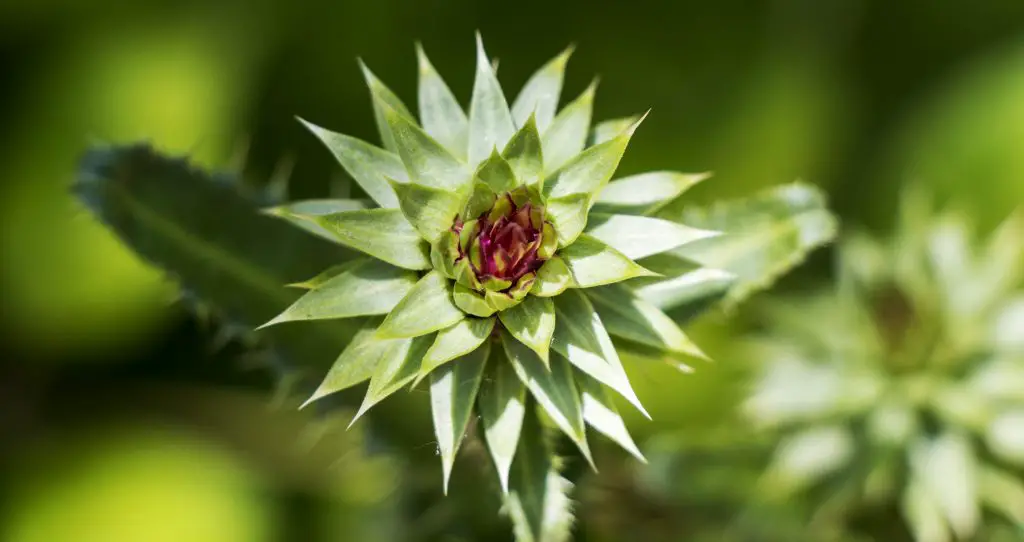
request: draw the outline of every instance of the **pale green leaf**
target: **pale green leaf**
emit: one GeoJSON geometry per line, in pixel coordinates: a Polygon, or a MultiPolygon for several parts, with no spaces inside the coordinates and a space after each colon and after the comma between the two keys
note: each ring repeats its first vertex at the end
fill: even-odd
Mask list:
{"type": "Polygon", "coordinates": [[[413,115],[401,100],[374,75],[360,59],[359,64],[371,93],[375,120],[385,149],[394,153],[398,152],[398,147],[392,124],[387,118],[387,110],[394,111],[408,119],[412,119],[413,115]]]}
{"type": "Polygon", "coordinates": [[[422,277],[388,315],[378,331],[378,336],[392,338],[420,336],[452,326],[467,316],[455,306],[452,300],[452,287],[451,282],[435,270],[422,277]]]}
{"type": "Polygon", "coordinates": [[[465,160],[468,147],[468,118],[451,91],[429,60],[421,45],[417,44],[416,48],[419,68],[418,102],[421,123],[426,133],[443,145],[457,158],[465,160]]]}
{"type": "Polygon", "coordinates": [[[646,460],[634,442],[611,397],[604,386],[581,371],[576,371],[576,381],[580,388],[583,416],[586,423],[618,444],[624,449],[645,464],[646,460]]]}
{"type": "Polygon", "coordinates": [[[711,268],[728,271],[737,277],[737,282],[727,295],[727,303],[737,303],[753,293],[770,285],[780,276],[801,262],[809,252],[831,241],[837,233],[836,220],[826,208],[824,197],[818,189],[807,185],[791,184],[768,189],[751,198],[717,203],[705,209],[692,209],[679,213],[659,213],[660,217],[685,223],[695,227],[721,231],[724,235],[687,244],[673,251],[677,255],[711,268]]]}
{"type": "Polygon", "coordinates": [[[694,185],[710,177],[709,173],[690,174],[670,171],[655,171],[625,177],[613,180],[601,191],[594,204],[594,210],[600,212],[629,214],[634,215],[651,215],[667,204],[675,200],[694,185]]]}
{"type": "Polygon", "coordinates": [[[551,125],[543,133],[542,144],[545,161],[544,167],[547,172],[556,171],[575,157],[584,149],[592,116],[593,104],[597,83],[596,79],[574,100],[562,109],[554,119],[551,125]]]}
{"type": "Polygon", "coordinates": [[[588,462],[593,463],[587,442],[579,394],[574,382],[571,366],[561,356],[552,356],[549,367],[530,349],[507,334],[502,334],[502,341],[506,355],[516,374],[556,425],[576,444],[588,462]]]}
{"type": "Polygon", "coordinates": [[[430,268],[429,253],[429,246],[419,235],[399,209],[370,209],[341,212],[318,216],[300,217],[314,222],[331,234],[335,241],[381,260],[406,269],[421,270],[430,268]]]}
{"type": "Polygon", "coordinates": [[[974,534],[979,525],[981,518],[978,502],[976,471],[976,460],[971,443],[967,437],[948,433],[930,440],[920,442],[911,451],[910,459],[912,471],[932,500],[937,506],[953,531],[961,539],[968,539],[974,534]]]}
{"type": "Polygon", "coordinates": [[[586,229],[588,234],[614,248],[631,259],[638,259],[674,249],[686,244],[720,235],[718,232],[690,227],[671,221],[649,217],[614,214],[590,213],[586,229]]]}
{"type": "Polygon", "coordinates": [[[428,335],[413,338],[391,339],[380,339],[378,333],[374,340],[389,344],[381,353],[372,377],[366,394],[359,408],[350,425],[355,423],[359,418],[375,405],[411,382],[417,376],[421,358],[431,343],[432,337],[428,335]]]}
{"type": "Polygon", "coordinates": [[[300,118],[299,121],[323,143],[331,152],[342,167],[377,204],[385,208],[397,208],[398,202],[392,189],[385,177],[404,182],[408,180],[408,175],[402,162],[397,154],[377,147],[359,139],[322,128],[300,118]]]}
{"type": "Polygon", "coordinates": [[[447,494],[449,480],[456,455],[463,439],[470,419],[490,350],[490,345],[485,345],[451,363],[446,364],[431,373],[430,397],[433,422],[443,469],[443,491],[447,494]]]}
{"type": "Polygon", "coordinates": [[[481,37],[477,33],[477,66],[469,113],[469,164],[476,164],[487,158],[495,148],[502,149],[516,131],[509,107],[484,49],[481,37]]]}
{"type": "Polygon", "coordinates": [[[994,455],[1016,465],[1024,466],[1024,409],[1019,408],[1008,410],[998,415],[987,428],[986,439],[988,446],[994,455]]]}
{"type": "Polygon", "coordinates": [[[513,103],[511,110],[513,118],[517,126],[524,126],[531,115],[535,116],[538,130],[542,132],[547,129],[555,115],[563,82],[565,67],[575,47],[570,46],[535,72],[526,83],[513,103]]]}
{"type": "Polygon", "coordinates": [[[503,150],[502,155],[508,162],[514,172],[519,184],[533,185],[542,179],[543,169],[543,156],[540,135],[534,118],[531,116],[522,127],[511,139],[503,150]]]}
{"type": "Polygon", "coordinates": [[[487,375],[481,387],[478,398],[478,405],[484,430],[484,435],[488,449],[497,471],[503,492],[507,493],[509,489],[509,473],[519,440],[525,412],[525,387],[516,375],[512,366],[498,349],[494,349],[491,354],[492,360],[489,364],[487,375]]]}
{"type": "Polygon", "coordinates": [[[552,297],[560,294],[572,285],[572,277],[569,269],[561,258],[556,255],[542,265],[537,274],[537,278],[531,290],[531,295],[542,297],[552,297]]]}
{"type": "Polygon", "coordinates": [[[419,378],[422,378],[438,367],[458,357],[466,355],[480,347],[492,333],[495,323],[495,317],[485,318],[467,317],[454,325],[438,332],[436,339],[424,356],[421,366],[419,378]]]}
{"type": "Polygon", "coordinates": [[[401,341],[384,341],[376,338],[375,333],[381,319],[377,318],[368,319],[338,357],[319,386],[303,406],[330,394],[344,390],[370,379],[381,362],[402,345],[401,341]]]}
{"type": "Polygon", "coordinates": [[[552,350],[558,353],[583,372],[620,394],[642,413],[649,417],[632,388],[617,352],[601,319],[588,299],[579,290],[568,290],[563,294],[554,298],[556,314],[556,326],[551,345],[552,350]]]}
{"type": "Polygon", "coordinates": [[[516,542],[569,542],[571,536],[572,518],[571,502],[568,495],[573,485],[559,474],[560,462],[555,454],[532,402],[522,430],[522,437],[512,468],[509,492],[505,499],[505,509],[512,521],[516,542]]]}
{"type": "Polygon", "coordinates": [[[787,496],[802,490],[819,481],[826,476],[848,465],[854,457],[854,438],[847,428],[839,426],[819,426],[803,430],[782,440],[779,444],[766,475],[771,484],[771,488],[778,496],[787,496]]]}
{"type": "Polygon", "coordinates": [[[548,218],[554,227],[558,238],[558,243],[560,247],[568,246],[576,240],[586,227],[591,197],[586,194],[575,194],[558,198],[550,198],[545,203],[545,210],[548,218]]]}
{"type": "Polygon", "coordinates": [[[952,537],[947,527],[940,508],[918,481],[912,481],[904,491],[901,500],[901,512],[909,527],[915,542],[952,542],[952,537]]]}
{"type": "Polygon", "coordinates": [[[587,146],[593,146],[607,141],[623,133],[638,121],[642,117],[639,115],[624,117],[606,120],[596,124],[589,135],[587,146]]]}
{"type": "Polygon", "coordinates": [[[313,277],[300,282],[291,283],[286,286],[300,289],[313,290],[324,284],[328,281],[352,267],[361,263],[364,259],[356,259],[349,262],[332,266],[322,271],[313,277]]]}
{"type": "Polygon", "coordinates": [[[354,263],[343,272],[331,278],[316,288],[306,293],[287,309],[261,327],[292,321],[343,318],[358,316],[386,314],[401,300],[418,280],[414,272],[392,266],[378,260],[363,260],[354,263]]]}
{"type": "Polygon", "coordinates": [[[603,323],[610,334],[666,351],[702,358],[707,358],[696,345],[689,339],[672,319],[655,306],[640,297],[630,289],[618,284],[587,289],[586,293],[592,301],[603,323]]]}
{"type": "Polygon", "coordinates": [[[467,191],[463,189],[459,190],[440,189],[413,183],[394,183],[393,187],[399,199],[401,211],[409,222],[419,233],[421,237],[431,243],[435,243],[442,233],[451,229],[457,216],[461,211],[468,197],[467,191]]]}
{"type": "Polygon", "coordinates": [[[505,330],[536,353],[547,365],[551,339],[555,326],[555,316],[554,305],[550,298],[528,296],[521,303],[507,310],[499,312],[498,316],[505,330]]]}
{"type": "Polygon", "coordinates": [[[641,260],[640,264],[646,268],[663,276],[665,278],[637,279],[632,287],[636,293],[649,302],[663,310],[672,312],[673,319],[682,324],[691,319],[724,298],[737,279],[731,273],[716,269],[704,268],[675,256],[668,254],[660,254],[641,260]]]}
{"type": "MultiPolygon", "coordinates": [[[[544,192],[547,198],[559,198],[574,194],[584,194],[594,197],[600,193],[614,173],[627,146],[641,119],[626,131],[612,139],[584,150],[559,169],[550,174],[544,182],[544,192]]],[[[550,151],[545,143],[544,150],[545,168],[550,171],[553,166],[550,151]]]]}
{"type": "Polygon", "coordinates": [[[322,200],[305,200],[293,202],[263,209],[262,212],[267,215],[283,219],[308,232],[328,240],[335,241],[335,236],[316,221],[311,218],[343,211],[370,209],[375,207],[372,201],[364,200],[344,200],[324,199],[322,200]]]}
{"type": "Polygon", "coordinates": [[[519,184],[514,171],[508,161],[499,154],[495,148],[488,158],[481,163],[476,172],[476,177],[498,194],[512,190],[519,184]]]}
{"type": "Polygon", "coordinates": [[[410,118],[385,106],[384,114],[392,132],[398,153],[408,173],[409,181],[439,189],[459,190],[471,182],[471,169],[447,150],[444,146],[429,135],[410,118]]]}
{"type": "Polygon", "coordinates": [[[1013,473],[997,469],[990,466],[979,466],[977,482],[979,495],[985,505],[990,508],[999,512],[1012,521],[1020,525],[1024,525],[1024,484],[1019,477],[1013,473]]]}
{"type": "Polygon", "coordinates": [[[618,282],[638,277],[654,276],[652,272],[639,265],[621,253],[587,234],[582,234],[574,243],[562,249],[559,253],[572,274],[573,282],[575,287],[586,288],[618,282]]]}

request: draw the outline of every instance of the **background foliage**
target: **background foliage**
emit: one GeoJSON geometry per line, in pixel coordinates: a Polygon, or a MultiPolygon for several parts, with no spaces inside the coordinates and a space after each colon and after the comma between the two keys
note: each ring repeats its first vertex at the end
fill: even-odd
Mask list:
{"type": "MultiPolygon", "coordinates": [[[[0,363],[1,540],[172,540],[261,541],[354,539],[441,540],[501,539],[509,527],[495,519],[493,489],[475,487],[486,474],[457,469],[449,497],[441,500],[425,398],[412,395],[382,405],[373,421],[404,440],[386,450],[343,428],[349,418],[315,420],[275,401],[275,382],[267,372],[241,369],[266,366],[236,343],[220,341],[219,328],[173,304],[174,289],[122,247],[74,203],[68,189],[81,149],[90,142],[147,139],[163,150],[190,153],[208,166],[228,166],[244,155],[246,178],[262,181],[290,168],[297,197],[322,196],[340,170],[292,114],[371,140],[375,131],[368,97],[354,58],[359,55],[401,96],[412,97],[416,71],[411,39],[421,40],[462,101],[472,81],[472,31],[480,28],[500,63],[499,79],[514,88],[540,63],[573,41],[579,45],[567,72],[566,95],[579,93],[595,73],[602,77],[594,117],[607,119],[653,108],[622,162],[621,174],[657,168],[716,172],[689,194],[704,202],[802,178],[827,190],[843,221],[885,231],[892,226],[900,185],[917,178],[968,211],[982,230],[993,226],[1024,199],[1024,5],[1008,0],[901,1],[636,2],[597,9],[591,4],[520,2],[515,8],[469,2],[163,2],[15,0],[0,4],[0,48],[3,176],[0,187],[0,339],[7,354],[0,363]]],[[[745,392],[744,362],[729,349],[731,335],[744,328],[744,308],[691,323],[694,338],[716,360],[691,375],[638,363],[630,376],[654,421],[627,420],[652,463],[643,469],[613,447],[596,450],[605,476],[584,480],[579,492],[580,539],[613,541],[635,532],[650,540],[676,540],[679,532],[721,541],[716,532],[737,518],[784,517],[772,510],[736,510],[773,444],[746,434],[734,408],[745,392]],[[722,454],[716,441],[741,444],[733,455],[722,454]]],[[[783,285],[798,291],[831,277],[830,254],[824,251],[783,285]]],[[[741,522],[730,533],[745,541],[741,522]]],[[[579,480],[583,465],[568,466],[579,480]]],[[[486,454],[467,445],[462,454],[486,454]]]]}

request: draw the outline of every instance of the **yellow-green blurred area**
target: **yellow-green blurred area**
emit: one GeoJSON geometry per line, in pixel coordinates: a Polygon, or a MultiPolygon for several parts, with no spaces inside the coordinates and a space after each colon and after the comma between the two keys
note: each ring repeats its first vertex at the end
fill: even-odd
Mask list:
{"type": "MultiPolygon", "coordinates": [[[[550,2],[255,0],[134,1],[6,0],[0,6],[0,316],[0,540],[14,542],[417,540],[502,540],[509,528],[495,519],[499,502],[468,497],[492,473],[457,462],[453,496],[440,497],[440,468],[422,408],[414,421],[376,421],[384,426],[421,428],[383,453],[346,424],[274,403],[270,376],[242,369],[238,351],[215,351],[213,327],[176,309],[174,283],[127,251],[70,196],[69,188],[80,153],[90,143],[144,140],[213,168],[243,164],[247,178],[259,184],[287,157],[295,158],[291,194],[302,197],[323,196],[340,169],[293,116],[369,140],[376,138],[369,98],[355,60],[359,56],[408,103],[415,103],[415,40],[420,41],[461,100],[468,101],[473,69],[473,31],[480,29],[507,88],[516,90],[536,66],[575,42],[563,96],[574,96],[600,75],[596,119],[651,111],[622,162],[622,174],[654,169],[715,172],[715,177],[692,192],[693,202],[705,202],[799,179],[823,186],[844,223],[890,226],[900,186],[919,180],[966,208],[982,226],[991,226],[1024,200],[1024,4],[1018,0],[849,0],[550,2]]],[[[739,394],[727,358],[687,375],[650,365],[633,368],[634,386],[655,420],[629,419],[638,439],[726,421],[739,394]]],[[[729,317],[719,315],[699,321],[691,330],[704,349],[719,359],[729,341],[729,317]]],[[[800,270],[784,288],[828,277],[827,252],[800,270]]],[[[424,404],[416,397],[377,415],[398,417],[424,404]]],[[[627,461],[610,449],[598,463],[627,461]]],[[[589,540],[604,540],[599,533],[582,528],[589,540]]]]}

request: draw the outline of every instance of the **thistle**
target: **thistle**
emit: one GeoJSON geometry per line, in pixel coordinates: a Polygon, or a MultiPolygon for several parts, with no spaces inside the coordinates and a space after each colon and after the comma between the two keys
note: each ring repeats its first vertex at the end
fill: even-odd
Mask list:
{"type": "Polygon", "coordinates": [[[345,210],[283,206],[270,212],[368,256],[337,267],[302,285],[310,290],[268,325],[297,320],[368,317],[364,328],[343,352],[310,401],[369,380],[368,390],[356,418],[397,390],[428,381],[445,488],[470,419],[478,418],[503,491],[515,493],[515,462],[534,454],[519,441],[546,446],[538,431],[549,422],[572,440],[584,458],[592,464],[585,426],[590,425],[642,460],[611,398],[616,393],[646,415],[628,380],[611,336],[637,340],[636,323],[651,322],[655,331],[638,339],[688,356],[700,354],[670,318],[622,284],[631,279],[660,276],[634,261],[712,236],[716,233],[648,216],[704,176],[664,173],[637,175],[608,183],[641,119],[616,120],[590,131],[594,84],[555,114],[569,49],[534,73],[510,108],[478,36],[476,77],[467,115],[419,48],[419,123],[401,101],[364,66],[383,148],[305,122],[372,200],[345,210]],[[594,305],[614,306],[618,322],[607,326],[594,305]],[[545,417],[534,421],[537,404],[545,417]]]}
{"type": "Polygon", "coordinates": [[[838,290],[798,302],[773,305],[768,312],[773,332],[752,351],[767,367],[746,407],[754,421],[786,433],[765,479],[765,487],[778,497],[802,491],[824,491],[819,513],[849,520],[852,513],[896,505],[917,542],[1018,539],[1009,529],[1024,525],[1024,337],[1024,254],[1024,221],[1021,214],[1010,218],[987,240],[976,240],[965,217],[952,212],[934,217],[922,193],[914,191],[905,196],[898,233],[885,242],[862,235],[851,236],[840,249],[838,290]]]}

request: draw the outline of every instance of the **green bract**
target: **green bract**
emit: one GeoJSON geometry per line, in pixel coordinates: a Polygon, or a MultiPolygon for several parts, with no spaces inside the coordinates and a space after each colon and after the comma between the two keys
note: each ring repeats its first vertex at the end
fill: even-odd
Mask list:
{"type": "MultiPolygon", "coordinates": [[[[476,76],[467,115],[420,48],[419,119],[364,66],[384,149],[305,122],[377,206],[320,203],[309,213],[300,202],[270,212],[370,257],[334,269],[306,283],[307,293],[269,323],[379,315],[384,318],[373,332],[361,333],[343,353],[312,399],[370,380],[361,413],[400,388],[428,379],[445,485],[469,421],[478,416],[503,488],[515,493],[515,462],[536,455],[532,450],[523,455],[520,440],[541,443],[536,421],[523,426],[539,405],[549,421],[571,439],[589,461],[590,453],[585,426],[590,425],[642,460],[616,408],[615,393],[647,415],[627,380],[612,335],[686,355],[701,355],[672,320],[625,285],[628,279],[662,277],[635,262],[717,234],[650,215],[704,176],[660,172],[609,182],[641,118],[590,128],[594,85],[560,111],[556,109],[569,50],[539,69],[510,107],[478,38],[476,76]]],[[[528,516],[534,502],[516,501],[528,516]]]]}
{"type": "Polygon", "coordinates": [[[843,517],[879,503],[898,504],[916,541],[985,540],[1003,523],[1024,524],[1024,392],[1024,213],[1011,217],[988,239],[977,239],[965,217],[952,212],[932,217],[927,201],[916,191],[905,196],[898,233],[885,243],[860,234],[849,237],[840,248],[838,290],[798,302],[791,300],[771,306],[768,315],[775,333],[756,344],[753,354],[766,368],[746,409],[758,423],[787,432],[767,475],[766,486],[783,497],[804,489],[827,487],[831,496],[822,507],[843,517]]]}

